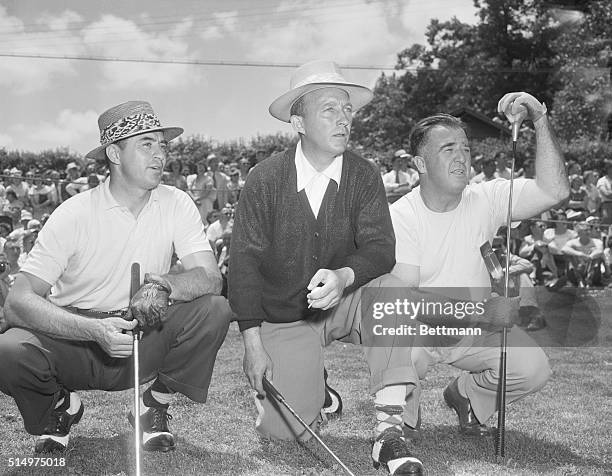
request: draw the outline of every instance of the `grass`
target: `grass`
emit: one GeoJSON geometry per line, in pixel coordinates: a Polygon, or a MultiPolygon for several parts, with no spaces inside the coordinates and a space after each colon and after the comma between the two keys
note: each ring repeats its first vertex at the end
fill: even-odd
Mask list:
{"type": "MultiPolygon", "coordinates": [[[[536,335],[541,344],[550,345],[562,341],[583,347],[546,347],[554,374],[542,391],[507,408],[506,465],[495,465],[493,441],[462,438],[457,432],[455,415],[443,403],[441,391],[458,371],[449,366],[438,365],[424,381],[423,408],[423,435],[415,447],[415,454],[424,462],[428,475],[531,475],[612,474],[612,292],[600,292],[586,305],[568,305],[563,294],[542,296],[551,334],[541,330],[536,335]]],[[[144,453],[143,475],[323,475],[342,474],[341,468],[315,445],[299,446],[292,443],[278,443],[261,439],[254,430],[255,412],[251,394],[241,369],[242,347],[239,334],[234,323],[218,357],[207,405],[198,405],[179,395],[171,408],[173,429],[177,440],[177,450],[168,454],[144,453]]],[[[73,428],[64,468],[9,468],[8,457],[31,457],[34,438],[25,432],[16,406],[9,397],[0,394],[0,474],[21,475],[65,474],[74,475],[132,475],[134,466],[131,431],[125,417],[131,400],[131,391],[110,393],[91,391],[80,393],[86,407],[82,422],[73,428]]],[[[328,348],[326,357],[331,383],[343,396],[345,410],[341,420],[331,421],[322,431],[322,438],[357,475],[387,474],[372,468],[369,455],[375,419],[371,397],[366,393],[368,372],[359,348],[348,344],[335,343],[328,348]]]]}

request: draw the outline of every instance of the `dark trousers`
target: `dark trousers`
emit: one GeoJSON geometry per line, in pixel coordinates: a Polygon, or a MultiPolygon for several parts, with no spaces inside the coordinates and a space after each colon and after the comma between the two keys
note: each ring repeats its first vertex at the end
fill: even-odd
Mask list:
{"type": "MultiPolygon", "coordinates": [[[[117,391],[133,387],[133,359],[112,358],[94,342],[70,341],[55,338],[20,328],[13,328],[0,335],[0,391],[14,398],[24,420],[25,429],[31,434],[38,435],[42,433],[51,412],[55,407],[62,387],[72,390],[96,390],[117,391]]],[[[139,349],[140,379],[141,383],[157,378],[171,390],[181,393],[200,403],[205,402],[217,352],[224,341],[232,314],[226,299],[218,296],[207,295],[186,303],[179,303],[170,307],[168,319],[160,328],[149,330],[142,336],[139,349]]]]}

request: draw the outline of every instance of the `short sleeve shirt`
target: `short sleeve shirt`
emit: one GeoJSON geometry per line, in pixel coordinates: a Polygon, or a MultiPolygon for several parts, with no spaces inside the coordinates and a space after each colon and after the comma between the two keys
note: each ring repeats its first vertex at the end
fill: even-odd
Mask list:
{"type": "MultiPolygon", "coordinates": [[[[510,181],[503,179],[496,179],[492,181],[469,185],[463,191],[460,203],[454,210],[441,213],[430,210],[423,201],[418,187],[392,205],[390,209],[396,240],[396,262],[418,266],[420,270],[420,287],[467,287],[490,288],[490,280],[485,264],[480,252],[480,246],[486,241],[491,242],[498,228],[506,222],[510,181]]],[[[519,198],[526,179],[515,179],[514,197],[519,198]]]]}
{"type": "Polygon", "coordinates": [[[111,194],[108,180],[95,188],[76,195],[63,203],[56,209],[40,232],[36,243],[21,271],[34,275],[52,286],[49,300],[59,306],[68,306],[105,311],[123,309],[128,307],[131,263],[139,262],[141,271],[141,282],[146,272],[161,274],[169,272],[173,251],[180,259],[193,253],[212,250],[205,236],[202,220],[191,198],[184,192],[174,187],[162,185],[153,190],[147,203],[137,218],[125,207],[119,205],[111,194]]]}

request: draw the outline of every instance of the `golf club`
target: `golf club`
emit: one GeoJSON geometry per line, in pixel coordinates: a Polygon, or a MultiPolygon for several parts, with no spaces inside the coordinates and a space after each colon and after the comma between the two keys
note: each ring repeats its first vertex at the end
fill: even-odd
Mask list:
{"type": "MultiPolygon", "coordinates": [[[[136,476],[141,476],[141,454],[140,415],[139,375],[139,347],[140,333],[137,327],[132,330],[133,336],[133,351],[134,373],[134,438],[135,450],[136,468],[135,472],[136,476]]],[[[140,287],[140,267],[139,263],[132,263],[131,267],[130,300],[134,296],[140,287]]]]}
{"type": "MultiPolygon", "coordinates": [[[[497,393],[498,412],[497,433],[495,448],[495,454],[497,463],[502,464],[505,460],[505,429],[506,395],[507,357],[507,334],[508,330],[505,326],[502,330],[500,352],[500,360],[499,379],[497,393]]],[[[520,128],[522,121],[526,115],[526,108],[521,105],[521,110],[512,124],[512,159],[510,169],[510,185],[506,224],[506,246],[505,269],[504,297],[508,298],[511,240],[511,231],[513,200],[514,172],[515,167],[517,142],[520,128]]]]}
{"type": "Polygon", "coordinates": [[[316,440],[338,463],[348,475],[355,476],[354,474],[338,457],[320,438],[310,427],[290,406],[282,395],[264,375],[262,382],[263,387],[267,395],[271,396],[285,407],[316,440]]]}

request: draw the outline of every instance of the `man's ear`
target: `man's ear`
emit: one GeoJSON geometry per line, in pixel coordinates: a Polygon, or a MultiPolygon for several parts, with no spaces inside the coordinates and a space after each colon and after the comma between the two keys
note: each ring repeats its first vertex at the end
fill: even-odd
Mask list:
{"type": "Polygon", "coordinates": [[[114,165],[119,165],[120,161],[119,146],[115,144],[111,144],[106,147],[106,154],[111,163],[116,164],[114,165]]]}
{"type": "Polygon", "coordinates": [[[427,172],[427,171],[425,163],[425,159],[421,156],[418,156],[418,155],[413,157],[413,162],[416,167],[418,172],[422,174],[428,173],[427,172]]]}
{"type": "Polygon", "coordinates": [[[304,134],[305,132],[303,121],[303,117],[298,115],[293,115],[290,117],[290,121],[295,131],[300,134],[304,134]]]}

